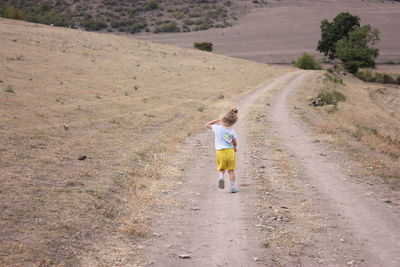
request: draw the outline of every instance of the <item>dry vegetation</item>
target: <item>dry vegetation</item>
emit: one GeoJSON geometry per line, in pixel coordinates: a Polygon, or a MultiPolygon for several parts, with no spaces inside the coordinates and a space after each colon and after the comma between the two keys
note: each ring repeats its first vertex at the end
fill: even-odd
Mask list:
{"type": "Polygon", "coordinates": [[[89,30],[97,31],[101,30],[110,32],[115,31],[134,33],[143,31],[150,32],[182,32],[205,30],[212,28],[222,28],[230,26],[251,6],[264,6],[266,0],[254,1],[236,1],[198,0],[194,1],[182,0],[165,1],[161,0],[108,0],[92,1],[70,0],[33,0],[25,1],[7,0],[0,3],[0,15],[9,18],[17,18],[32,22],[68,27],[79,27],[89,30]]]}
{"type": "Polygon", "coordinates": [[[168,186],[168,179],[179,174],[180,164],[169,165],[170,156],[177,152],[182,141],[202,128],[205,121],[229,106],[231,101],[256,88],[278,74],[283,73],[284,69],[237,59],[233,59],[204,52],[170,47],[132,39],[1,19],[0,69],[1,143],[0,167],[1,171],[0,263],[4,265],[65,264],[74,265],[123,264],[135,258],[137,252],[135,240],[146,235],[150,212],[157,203],[155,195],[168,186]],[[86,161],[77,159],[86,155],[86,161]]]}
{"type": "Polygon", "coordinates": [[[297,108],[298,113],[312,125],[330,141],[335,145],[339,146],[363,164],[363,175],[373,174],[383,178],[384,182],[389,184],[396,189],[400,189],[400,167],[398,163],[400,156],[400,106],[398,100],[400,96],[400,86],[365,83],[349,75],[343,77],[344,84],[327,79],[323,72],[318,72],[296,94],[294,102],[297,108]],[[310,98],[317,96],[321,89],[333,89],[345,95],[346,101],[338,103],[337,108],[331,106],[323,107],[309,107],[310,98]]]}

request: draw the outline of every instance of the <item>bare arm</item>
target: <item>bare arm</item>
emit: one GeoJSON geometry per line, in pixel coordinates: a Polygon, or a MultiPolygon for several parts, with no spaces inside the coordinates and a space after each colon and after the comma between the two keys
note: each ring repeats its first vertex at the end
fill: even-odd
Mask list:
{"type": "Polygon", "coordinates": [[[232,141],[232,142],[234,146],[234,150],[236,153],[237,149],[236,146],[237,148],[237,140],[234,138],[232,141]]]}
{"type": "Polygon", "coordinates": [[[222,120],[221,117],[220,119],[216,119],[208,122],[206,125],[207,128],[211,129],[213,124],[217,123],[222,120]]]}

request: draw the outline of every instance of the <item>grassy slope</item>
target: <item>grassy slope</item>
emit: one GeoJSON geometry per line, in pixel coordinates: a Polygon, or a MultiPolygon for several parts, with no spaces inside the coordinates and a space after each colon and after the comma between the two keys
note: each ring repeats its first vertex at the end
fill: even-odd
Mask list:
{"type": "Polygon", "coordinates": [[[148,31],[154,32],[165,31],[173,32],[178,31],[191,31],[204,30],[210,28],[228,27],[250,6],[263,6],[265,3],[261,0],[256,3],[250,0],[240,1],[219,1],[215,0],[199,1],[175,0],[171,1],[155,0],[123,0],[79,1],[71,0],[59,1],[37,0],[22,1],[14,0],[5,0],[4,3],[0,3],[0,13],[3,8],[12,6],[16,7],[23,11],[23,18],[24,20],[59,26],[75,26],[91,30],[99,30],[133,32],[148,31]],[[162,27],[169,24],[171,22],[175,22],[177,27],[167,29],[162,27]],[[101,25],[95,22],[101,22],[105,25],[101,25]]]}
{"type": "Polygon", "coordinates": [[[134,238],[146,235],[150,208],[156,204],[154,196],[168,185],[168,178],[179,174],[180,164],[171,165],[169,161],[183,140],[201,129],[205,120],[214,118],[231,105],[231,101],[258,87],[273,77],[286,71],[285,69],[193,50],[181,49],[127,38],[32,24],[0,18],[0,110],[1,114],[0,131],[0,191],[1,197],[0,210],[0,264],[64,263],[73,265],[81,263],[96,265],[100,262],[110,266],[118,260],[132,260],[136,254],[134,238]],[[82,155],[89,157],[84,162],[77,159],[82,155]]]}
{"type": "Polygon", "coordinates": [[[335,84],[324,79],[323,72],[311,78],[294,96],[293,100],[301,116],[311,123],[322,134],[322,138],[340,147],[354,158],[361,166],[358,175],[362,177],[373,175],[397,190],[400,188],[400,168],[398,163],[400,156],[400,108],[397,102],[400,95],[399,86],[373,83],[365,83],[353,77],[344,77],[344,85],[335,84]],[[340,102],[336,111],[329,114],[324,107],[316,108],[308,106],[310,97],[315,97],[322,88],[332,88],[346,95],[346,102],[340,102]]]}

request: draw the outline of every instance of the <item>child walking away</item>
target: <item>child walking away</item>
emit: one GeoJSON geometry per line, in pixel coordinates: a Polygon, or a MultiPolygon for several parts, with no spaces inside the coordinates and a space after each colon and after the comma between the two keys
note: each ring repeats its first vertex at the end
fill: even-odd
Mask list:
{"type": "Polygon", "coordinates": [[[218,119],[208,122],[206,125],[207,128],[212,129],[215,135],[215,144],[216,154],[217,168],[219,172],[219,178],[218,187],[224,190],[225,186],[224,175],[226,170],[228,171],[230,182],[230,189],[231,193],[237,193],[237,187],[235,181],[236,154],[237,142],[237,136],[235,131],[231,127],[236,123],[238,119],[237,112],[239,111],[235,108],[231,108],[228,112],[223,118],[218,119]]]}

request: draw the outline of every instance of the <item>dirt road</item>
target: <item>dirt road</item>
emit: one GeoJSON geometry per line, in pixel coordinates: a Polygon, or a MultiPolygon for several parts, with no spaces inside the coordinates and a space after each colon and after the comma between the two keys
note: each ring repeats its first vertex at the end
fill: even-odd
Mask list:
{"type": "MultiPolygon", "coordinates": [[[[208,131],[195,137],[186,144],[185,152],[193,155],[190,162],[185,169],[183,181],[178,183],[176,190],[168,192],[170,199],[179,205],[165,205],[165,210],[160,213],[158,221],[153,225],[154,237],[146,253],[149,259],[148,263],[157,266],[263,266],[272,264],[266,258],[268,245],[264,244],[257,225],[256,202],[258,198],[255,179],[251,176],[253,165],[252,156],[248,149],[252,141],[247,139],[249,123],[242,118],[235,127],[239,136],[238,167],[238,175],[239,194],[230,194],[228,189],[222,190],[217,188],[217,173],[215,169],[212,132],[208,131]],[[184,254],[189,258],[183,259],[184,254]]],[[[283,88],[276,98],[269,114],[272,128],[280,137],[281,144],[290,153],[304,179],[315,188],[304,194],[312,194],[316,189],[321,197],[318,206],[323,214],[324,209],[329,210],[329,220],[336,224],[334,235],[341,236],[341,226],[346,227],[354,236],[354,242],[342,246],[348,250],[346,246],[357,252],[356,260],[348,262],[344,259],[328,257],[324,262],[322,258],[312,264],[319,265],[325,263],[330,266],[349,265],[374,266],[396,266],[400,261],[400,243],[399,212],[379,201],[369,198],[365,193],[365,185],[352,182],[336,165],[321,155],[322,144],[314,144],[312,135],[306,131],[292,118],[290,109],[286,103],[288,95],[310,72],[291,72],[277,78],[264,87],[243,98],[237,105],[241,118],[245,117],[254,102],[271,89],[279,87],[283,88]]],[[[325,253],[317,253],[324,256],[333,247],[321,232],[320,243],[313,247],[314,252],[326,249],[325,253]]],[[[300,255],[291,255],[299,258],[297,265],[310,265],[309,261],[300,259],[300,255]]],[[[302,231],[298,226],[296,231],[302,231]]],[[[340,255],[340,249],[336,250],[340,255]]]]}

